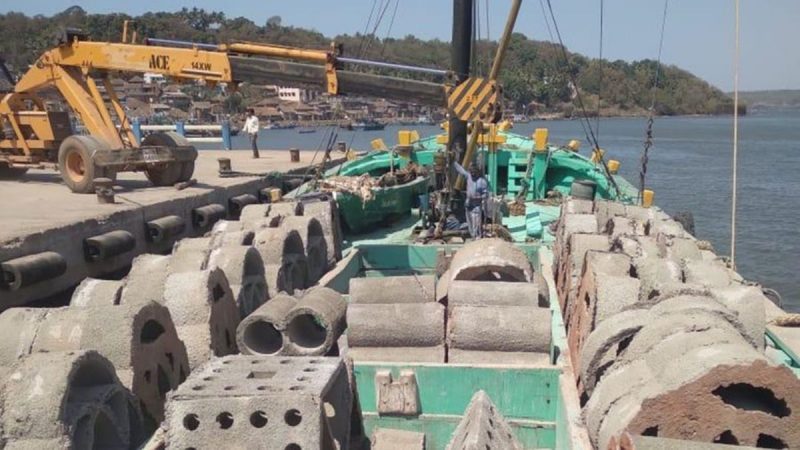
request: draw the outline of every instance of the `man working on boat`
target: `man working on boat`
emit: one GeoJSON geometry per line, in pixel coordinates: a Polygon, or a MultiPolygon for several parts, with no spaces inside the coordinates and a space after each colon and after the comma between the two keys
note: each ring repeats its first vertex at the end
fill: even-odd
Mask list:
{"type": "Polygon", "coordinates": [[[249,135],[252,150],[253,154],[253,158],[259,159],[259,151],[257,145],[257,140],[259,128],[259,119],[255,114],[253,109],[248,109],[248,116],[243,127],[243,131],[249,135]]]}
{"type": "Polygon", "coordinates": [[[488,182],[474,162],[469,165],[469,171],[465,170],[458,162],[454,162],[457,172],[466,179],[466,192],[465,215],[470,235],[474,240],[482,236],[482,217],[484,201],[488,198],[488,182]]]}

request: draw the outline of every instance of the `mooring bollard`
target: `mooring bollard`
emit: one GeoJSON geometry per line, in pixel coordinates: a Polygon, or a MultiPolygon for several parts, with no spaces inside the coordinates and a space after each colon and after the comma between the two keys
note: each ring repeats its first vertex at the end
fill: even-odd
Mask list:
{"type": "Polygon", "coordinates": [[[290,155],[290,161],[293,162],[300,162],[300,153],[299,149],[295,148],[291,148],[289,151],[290,155]]]}
{"type": "Polygon", "coordinates": [[[111,204],[115,203],[113,188],[113,181],[108,178],[98,178],[94,180],[95,192],[97,196],[98,203],[105,204],[111,204]]]}
{"type": "Polygon", "coordinates": [[[218,158],[217,161],[218,161],[219,169],[219,173],[227,173],[232,171],[232,167],[230,158],[218,158]]]}

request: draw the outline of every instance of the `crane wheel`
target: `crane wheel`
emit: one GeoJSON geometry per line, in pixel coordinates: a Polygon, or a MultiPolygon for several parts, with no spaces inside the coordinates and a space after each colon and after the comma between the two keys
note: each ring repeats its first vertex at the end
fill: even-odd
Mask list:
{"type": "MultiPolygon", "coordinates": [[[[194,161],[182,161],[168,164],[164,166],[150,168],[146,169],[147,178],[154,184],[158,186],[167,186],[172,185],[178,182],[187,181],[192,177],[195,165],[194,161]]],[[[161,146],[171,148],[183,146],[191,146],[188,140],[184,137],[175,132],[160,132],[151,134],[145,137],[142,142],[142,146],[161,146]]]]}
{"type": "Polygon", "coordinates": [[[75,193],[94,193],[94,178],[107,176],[105,171],[101,168],[95,166],[93,159],[96,152],[107,149],[99,140],[91,136],[76,135],[69,137],[63,141],[59,149],[58,158],[59,171],[65,184],[75,193]]]}
{"type": "Polygon", "coordinates": [[[8,165],[0,162],[0,180],[12,180],[16,179],[20,177],[26,173],[28,169],[24,168],[11,167],[8,165]]]}

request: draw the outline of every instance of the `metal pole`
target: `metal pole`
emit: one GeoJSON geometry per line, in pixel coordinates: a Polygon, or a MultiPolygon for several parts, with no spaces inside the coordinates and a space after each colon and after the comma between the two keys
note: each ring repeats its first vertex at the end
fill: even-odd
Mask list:
{"type": "Polygon", "coordinates": [[[513,0],[510,12],[509,13],[503,34],[500,40],[490,73],[489,78],[493,80],[496,80],[499,74],[511,36],[513,32],[515,24],[521,5],[521,0],[513,0]]]}
{"type": "MultiPolygon", "coordinates": [[[[473,0],[453,0],[453,18],[451,63],[456,83],[461,83],[470,76],[473,17],[473,0]]],[[[451,117],[449,121],[449,129],[448,150],[455,152],[456,161],[461,160],[462,155],[466,148],[467,132],[466,122],[451,117]]]]}
{"type": "Polygon", "coordinates": [[[389,63],[384,62],[360,59],[345,57],[337,57],[336,60],[343,63],[357,65],[362,65],[407,71],[427,74],[439,76],[444,76],[448,74],[448,71],[440,69],[420,67],[401,64],[389,63]]]}

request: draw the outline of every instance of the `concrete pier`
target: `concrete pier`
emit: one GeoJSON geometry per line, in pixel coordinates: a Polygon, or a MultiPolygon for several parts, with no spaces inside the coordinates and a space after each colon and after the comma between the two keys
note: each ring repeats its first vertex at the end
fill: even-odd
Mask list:
{"type": "MultiPolygon", "coordinates": [[[[206,209],[220,210],[221,214],[213,214],[211,219],[223,219],[237,213],[230,199],[245,194],[258,196],[259,190],[270,187],[271,181],[263,177],[219,178],[217,158],[230,158],[233,171],[254,173],[284,172],[305,167],[312,163],[315,152],[303,151],[299,162],[290,162],[289,151],[261,151],[261,159],[252,159],[250,151],[200,151],[194,174],[197,183],[182,190],[172,187],[153,187],[143,173],[121,172],[114,184],[115,204],[100,204],[95,195],[74,194],[64,185],[57,171],[32,170],[17,180],[0,180],[0,310],[37,301],[72,289],[86,277],[103,278],[120,277],[128,268],[133,258],[141,253],[168,253],[176,239],[201,235],[211,230],[206,209]],[[170,224],[170,232],[165,235],[148,229],[148,223],[159,219],[158,228],[166,221],[170,224]],[[98,243],[103,249],[99,257],[96,248],[98,243]]],[[[320,151],[314,164],[323,157],[320,151]]]]}

